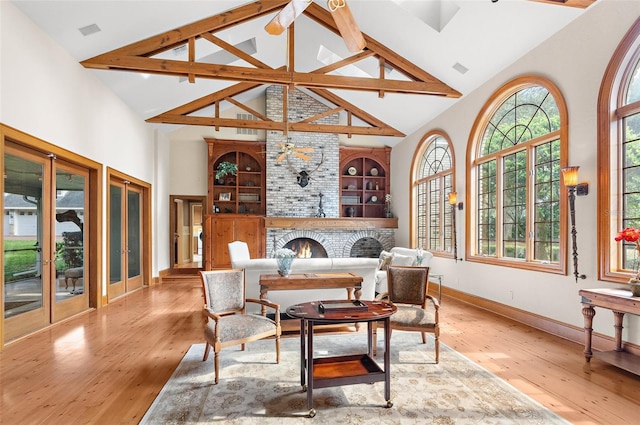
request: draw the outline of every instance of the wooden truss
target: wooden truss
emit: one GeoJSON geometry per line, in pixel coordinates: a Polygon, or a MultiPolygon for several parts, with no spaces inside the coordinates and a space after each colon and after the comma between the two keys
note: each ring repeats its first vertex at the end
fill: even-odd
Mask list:
{"type": "MultiPolygon", "coordinates": [[[[361,109],[332,93],[329,89],[353,90],[375,92],[382,98],[387,93],[417,94],[458,98],[460,93],[367,35],[363,34],[367,45],[364,50],[335,63],[307,72],[296,72],[294,68],[294,24],[288,28],[287,64],[277,68],[273,68],[221,39],[215,33],[277,11],[287,4],[289,0],[266,0],[247,4],[228,11],[97,56],[81,62],[87,68],[126,71],[184,77],[193,82],[198,78],[234,81],[238,83],[146,120],[147,122],[288,131],[316,132],[404,137],[403,133],[385,124],[361,109]],[[274,84],[291,88],[302,87],[335,106],[326,113],[297,122],[287,122],[286,105],[282,115],[286,122],[275,122],[237,101],[232,97],[261,86],[274,84]],[[207,40],[248,63],[251,66],[235,66],[198,62],[195,57],[195,42],[200,39],[207,40]],[[379,69],[379,77],[373,78],[332,75],[328,73],[369,58],[376,58],[379,69]],[[220,103],[224,101],[229,102],[256,116],[259,120],[246,120],[223,118],[219,116],[220,103]],[[330,125],[313,123],[319,118],[342,111],[347,113],[347,125],[330,125]],[[188,46],[188,60],[179,60],[154,57],[180,46],[188,46]],[[402,80],[385,78],[385,68],[392,68],[406,78],[402,80]],[[215,116],[196,116],[197,111],[215,106],[215,116]],[[357,126],[352,122],[353,116],[368,125],[357,126]]],[[[313,2],[305,9],[304,14],[328,30],[340,35],[330,13],[313,2]]]]}

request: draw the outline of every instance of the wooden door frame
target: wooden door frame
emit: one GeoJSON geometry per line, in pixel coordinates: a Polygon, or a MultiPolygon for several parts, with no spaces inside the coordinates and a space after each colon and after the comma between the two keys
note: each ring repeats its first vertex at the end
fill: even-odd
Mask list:
{"type": "MultiPolygon", "coordinates": [[[[188,201],[190,203],[197,202],[202,204],[203,228],[204,233],[204,219],[207,209],[207,196],[205,195],[200,196],[196,195],[170,195],[169,204],[170,215],[169,228],[169,238],[168,242],[170,247],[170,269],[173,270],[175,265],[174,261],[175,255],[174,234],[176,223],[176,209],[175,211],[176,200],[188,201]]],[[[202,262],[204,265],[204,262],[206,247],[203,239],[203,245],[202,262]]],[[[201,267],[196,270],[205,270],[201,267]]]]}
{"type": "MultiPolygon", "coordinates": [[[[89,273],[88,277],[89,303],[89,308],[99,308],[103,306],[102,291],[102,255],[103,237],[102,233],[103,225],[103,184],[102,180],[103,172],[102,164],[65,149],[6,125],[0,123],[0,165],[4,170],[4,151],[5,139],[37,151],[50,153],[67,162],[83,167],[89,171],[88,204],[89,208],[88,215],[89,226],[85,230],[88,238],[87,263],[89,273]]],[[[0,351],[4,346],[4,314],[0,314],[0,351]]],[[[4,258],[0,255],[0,267],[4,270],[4,258]]],[[[0,221],[4,227],[4,215],[1,216],[0,221]]],[[[4,193],[4,184],[2,180],[2,190],[4,193]]]]}
{"type": "MultiPolygon", "coordinates": [[[[142,194],[142,200],[141,204],[142,214],[142,237],[141,244],[142,256],[141,273],[143,286],[152,284],[153,282],[151,278],[152,274],[152,240],[151,200],[151,184],[138,179],[107,166],[106,178],[108,188],[112,181],[124,182],[128,182],[139,188],[142,194]]],[[[108,305],[108,286],[104,296],[103,303],[108,305]]],[[[107,213],[106,220],[107,230],[109,227],[109,217],[107,213]]],[[[109,240],[107,237],[107,245],[109,245],[109,240]]],[[[109,246],[107,246],[107,252],[109,252],[109,246]]],[[[109,205],[107,198],[107,208],[109,205]]]]}

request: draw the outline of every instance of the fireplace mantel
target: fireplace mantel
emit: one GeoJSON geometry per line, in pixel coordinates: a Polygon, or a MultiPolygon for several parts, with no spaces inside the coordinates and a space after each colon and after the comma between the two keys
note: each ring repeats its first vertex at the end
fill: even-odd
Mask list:
{"type": "Polygon", "coordinates": [[[343,218],[287,217],[265,217],[265,227],[268,228],[326,229],[363,229],[386,228],[398,228],[398,218],[343,218]]]}

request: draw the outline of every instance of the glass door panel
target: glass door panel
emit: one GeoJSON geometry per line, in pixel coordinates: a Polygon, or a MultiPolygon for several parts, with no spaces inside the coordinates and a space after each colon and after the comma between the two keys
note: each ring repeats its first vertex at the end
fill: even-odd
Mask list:
{"type": "Polygon", "coordinates": [[[129,291],[142,286],[141,267],[142,269],[142,224],[141,226],[142,218],[141,205],[142,197],[141,193],[127,185],[127,280],[127,290],[129,291]]]}
{"type": "Polygon", "coordinates": [[[111,183],[109,191],[109,289],[109,297],[112,298],[124,293],[123,266],[124,268],[123,253],[125,249],[123,244],[124,220],[124,185],[117,183],[111,183]]]}
{"type": "Polygon", "coordinates": [[[85,229],[86,205],[86,197],[88,178],[81,170],[75,170],[71,167],[66,167],[61,164],[57,163],[55,173],[56,185],[55,212],[55,257],[56,281],[54,287],[55,294],[54,301],[54,321],[78,312],[88,308],[88,289],[87,280],[88,276],[85,258],[85,250],[87,246],[85,229]]]}
{"type": "Polygon", "coordinates": [[[49,233],[45,225],[51,214],[46,214],[48,202],[46,181],[45,177],[49,169],[49,160],[14,149],[7,146],[5,150],[4,163],[4,205],[5,209],[4,232],[4,280],[3,291],[5,327],[5,340],[9,340],[49,324],[49,286],[47,285],[50,274],[49,265],[51,261],[48,239],[49,233]]]}

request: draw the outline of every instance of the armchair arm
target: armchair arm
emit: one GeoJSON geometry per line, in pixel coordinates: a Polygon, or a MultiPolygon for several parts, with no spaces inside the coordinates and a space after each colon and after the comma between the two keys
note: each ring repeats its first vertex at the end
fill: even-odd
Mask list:
{"type": "Polygon", "coordinates": [[[388,292],[384,292],[379,294],[375,297],[374,301],[380,301],[385,299],[388,298],[388,292]]]}
{"type": "Polygon", "coordinates": [[[280,324],[280,305],[266,300],[251,298],[247,298],[244,300],[248,303],[252,303],[259,304],[264,306],[269,307],[275,310],[275,320],[276,324],[280,324]]]}
{"type": "Polygon", "coordinates": [[[440,306],[439,307],[439,302],[437,298],[431,295],[426,295],[427,299],[430,299],[433,303],[436,310],[437,311],[438,311],[440,306]]]}

